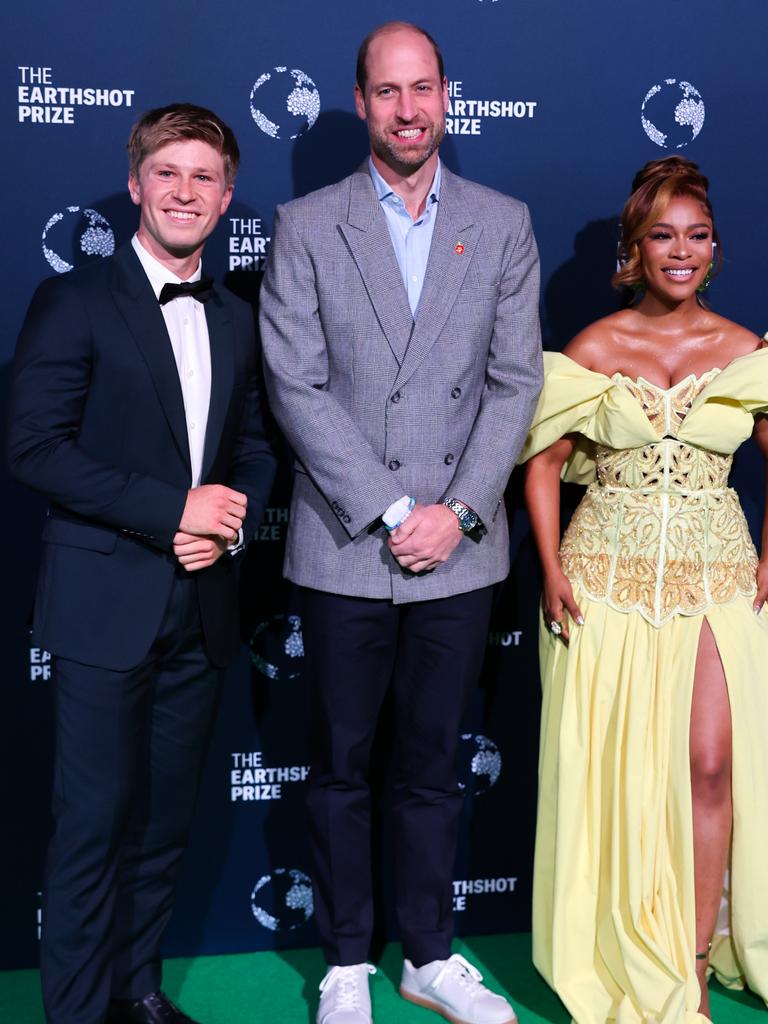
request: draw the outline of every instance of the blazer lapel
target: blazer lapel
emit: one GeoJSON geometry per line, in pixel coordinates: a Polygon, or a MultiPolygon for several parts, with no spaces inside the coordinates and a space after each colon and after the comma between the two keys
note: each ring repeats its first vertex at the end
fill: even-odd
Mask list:
{"type": "Polygon", "coordinates": [[[209,336],[211,363],[211,389],[202,467],[201,481],[205,482],[215,460],[232,394],[235,374],[233,325],[229,314],[219,294],[215,291],[205,306],[206,319],[209,336]]]}
{"type": "Polygon", "coordinates": [[[413,319],[386,221],[366,166],[352,176],[348,222],[339,226],[362,277],[375,314],[398,364],[402,363],[413,329],[413,319]]]}
{"type": "Polygon", "coordinates": [[[394,387],[401,387],[413,374],[437,340],[444,327],[465,277],[483,228],[474,224],[473,214],[462,201],[458,179],[443,166],[441,192],[425,278],[411,339],[394,387]]]}
{"type": "Polygon", "coordinates": [[[115,257],[116,272],[113,293],[114,300],[148,368],[179,453],[191,476],[191,468],[184,403],[175,360],[164,319],[158,302],[132,246],[128,244],[120,249],[115,257]]]}

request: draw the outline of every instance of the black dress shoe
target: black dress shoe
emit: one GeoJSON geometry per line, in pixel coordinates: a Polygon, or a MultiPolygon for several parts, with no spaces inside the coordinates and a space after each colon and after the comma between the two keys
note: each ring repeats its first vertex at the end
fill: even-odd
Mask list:
{"type": "Polygon", "coordinates": [[[158,991],[150,993],[140,999],[134,1000],[120,1000],[112,1001],[109,1005],[105,1024],[197,1024],[191,1018],[176,1007],[163,993],[158,991]]]}

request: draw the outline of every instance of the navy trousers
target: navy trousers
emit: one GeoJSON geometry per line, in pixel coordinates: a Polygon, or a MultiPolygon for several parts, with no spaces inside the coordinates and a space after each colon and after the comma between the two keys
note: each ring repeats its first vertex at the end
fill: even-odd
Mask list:
{"type": "Polygon", "coordinates": [[[354,598],[305,589],[301,593],[302,624],[309,689],[310,771],[308,797],[316,917],[326,961],[333,966],[360,963],[368,959],[373,927],[369,770],[371,751],[381,707],[388,690],[393,687],[395,726],[393,817],[396,876],[396,907],[404,954],[417,966],[449,956],[452,933],[452,879],[462,798],[456,775],[456,756],[461,720],[469,695],[478,678],[486,645],[493,591],[491,587],[447,598],[396,606],[391,601],[354,598]]]}
{"type": "Polygon", "coordinates": [[[48,1024],[102,1024],[110,999],[136,999],[160,988],[159,942],[172,910],[173,886],[189,830],[200,769],[223,673],[212,667],[203,648],[196,580],[178,570],[159,635],[145,659],[136,668],[123,673],[56,658],[54,676],[56,736],[53,796],[54,833],[48,851],[44,881],[41,969],[44,1002],[48,1024]]]}

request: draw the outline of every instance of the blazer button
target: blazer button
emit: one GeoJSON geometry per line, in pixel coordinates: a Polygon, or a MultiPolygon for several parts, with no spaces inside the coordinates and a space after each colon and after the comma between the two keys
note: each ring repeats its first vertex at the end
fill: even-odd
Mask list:
{"type": "Polygon", "coordinates": [[[397,471],[400,467],[400,462],[396,459],[392,459],[388,464],[388,468],[392,471],[397,471]]]}
{"type": "Polygon", "coordinates": [[[391,397],[391,402],[395,404],[396,404],[400,401],[401,397],[401,395],[400,391],[396,391],[391,397]]]}
{"type": "Polygon", "coordinates": [[[445,465],[451,465],[454,461],[454,455],[450,453],[449,453],[445,455],[444,461],[445,465]]]}
{"type": "Polygon", "coordinates": [[[461,388],[457,386],[452,389],[451,394],[452,399],[458,399],[462,393],[461,388]]]}
{"type": "Polygon", "coordinates": [[[351,517],[348,515],[344,515],[343,520],[344,523],[348,525],[351,523],[351,517]]]}

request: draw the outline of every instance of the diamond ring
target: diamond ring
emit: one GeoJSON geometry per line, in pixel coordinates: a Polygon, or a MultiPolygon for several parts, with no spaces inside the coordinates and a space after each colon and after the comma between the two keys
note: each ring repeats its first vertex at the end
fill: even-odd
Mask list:
{"type": "Polygon", "coordinates": [[[562,625],[560,621],[553,620],[548,627],[553,635],[557,636],[561,635],[562,631],[562,625]]]}

